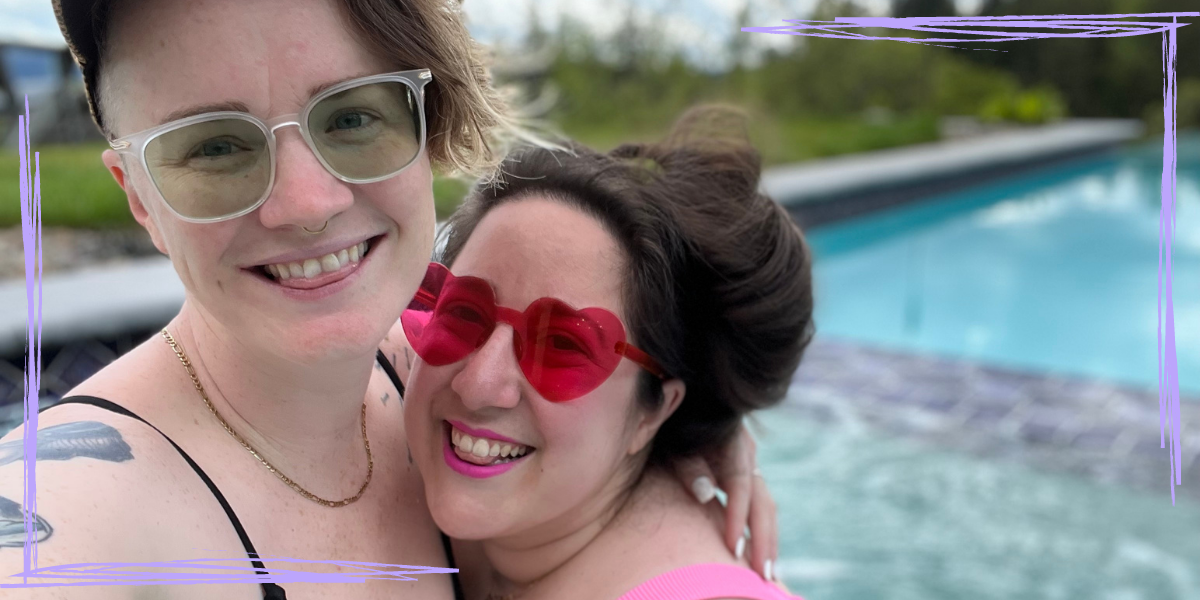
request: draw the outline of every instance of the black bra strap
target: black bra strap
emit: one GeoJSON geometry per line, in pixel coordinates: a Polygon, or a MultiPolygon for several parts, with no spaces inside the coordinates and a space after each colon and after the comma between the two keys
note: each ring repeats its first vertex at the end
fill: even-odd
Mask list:
{"type": "Polygon", "coordinates": [[[377,350],[377,360],[384,370],[402,397],[405,393],[405,387],[393,366],[391,362],[387,359],[382,350],[377,350]]]}
{"type": "MultiPolygon", "coordinates": [[[[170,438],[155,426],[127,409],[108,400],[90,396],[71,396],[63,399],[54,406],[69,404],[83,404],[92,406],[138,420],[156,431],[168,441],[202,480],[219,503],[233,526],[256,572],[264,575],[268,574],[242,524],[224,496],[211,479],[187,453],[170,438]]],[[[269,581],[262,584],[265,600],[285,600],[284,590],[279,586],[269,581]]]]}
{"type": "MultiPolygon", "coordinates": [[[[377,350],[377,360],[386,373],[402,398],[405,392],[405,387],[393,366],[381,350],[377,350]]],[[[452,549],[450,538],[441,532],[441,538],[448,564],[450,569],[457,569],[452,549]]],[[[458,573],[451,573],[452,586],[456,600],[460,600],[465,597],[458,573]]]]}

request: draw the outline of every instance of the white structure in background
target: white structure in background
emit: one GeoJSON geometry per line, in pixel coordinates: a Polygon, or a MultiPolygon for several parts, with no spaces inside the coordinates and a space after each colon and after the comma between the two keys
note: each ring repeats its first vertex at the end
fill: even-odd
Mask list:
{"type": "Polygon", "coordinates": [[[31,144],[64,143],[102,138],[90,117],[81,74],[63,43],[45,43],[0,39],[0,136],[6,149],[15,149],[17,145],[17,116],[25,114],[25,101],[28,97],[31,144]]]}

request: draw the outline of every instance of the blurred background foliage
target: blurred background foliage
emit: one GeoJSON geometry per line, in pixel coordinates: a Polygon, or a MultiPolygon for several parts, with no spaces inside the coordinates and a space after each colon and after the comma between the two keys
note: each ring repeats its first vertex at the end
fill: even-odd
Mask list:
{"type": "MultiPolygon", "coordinates": [[[[604,147],[623,139],[652,139],[686,107],[699,101],[723,101],[741,105],[752,114],[754,133],[769,164],[932,140],[939,136],[938,117],[971,116],[985,123],[1039,124],[1069,116],[1139,118],[1161,131],[1163,98],[1162,39],[1158,36],[1094,39],[1031,40],[1012,43],[960,44],[956,48],[919,44],[795,37],[787,48],[769,50],[753,58],[746,51],[745,35],[734,36],[725,52],[733,59],[732,69],[710,72],[659,42],[662,23],[634,20],[632,13],[613,39],[595,39],[582,23],[561,22],[552,42],[561,50],[548,77],[560,89],[561,97],[550,119],[570,135],[604,147]]],[[[1195,0],[1089,0],[1085,5],[1077,0],[986,0],[980,15],[1054,14],[1119,14],[1197,10],[1195,0]]],[[[1193,26],[1179,30],[1179,126],[1200,126],[1200,58],[1200,35],[1193,26]]],[[[892,3],[894,16],[953,15],[954,3],[947,0],[902,0],[892,3]]],[[[823,20],[867,14],[851,0],[822,0],[809,18],[823,20]]],[[[549,35],[534,25],[530,44],[536,45],[549,35]]],[[[744,16],[739,26],[777,24],[749,22],[744,16]]],[[[750,0],[742,15],[753,12],[750,0]]]]}
{"type": "MultiPolygon", "coordinates": [[[[796,37],[766,48],[752,43],[755,33],[735,33],[718,53],[727,59],[708,65],[662,35],[672,15],[627,11],[623,24],[610,34],[599,36],[589,24],[561,17],[554,23],[542,23],[533,4],[527,4],[529,25],[522,48],[506,49],[500,56],[549,55],[547,66],[511,84],[526,91],[524,101],[534,103],[537,87],[554,89],[554,104],[535,115],[552,128],[602,150],[622,142],[654,140],[663,134],[674,118],[694,103],[718,101],[740,105],[750,115],[751,135],[769,165],[932,141],[950,135],[947,116],[972,125],[973,130],[1040,124],[1067,117],[1143,118],[1152,133],[1162,129],[1162,37],[1153,35],[1121,38],[1037,40],[1006,43],[943,45],[796,37]]],[[[44,224],[94,227],[125,226],[132,222],[123,196],[98,160],[102,145],[34,148],[43,154],[43,198],[72,198],[73,202],[45,202],[44,224]]],[[[982,15],[1055,14],[1121,14],[1197,10],[1196,0],[984,0],[978,6],[982,15]]],[[[1193,24],[1178,33],[1178,126],[1200,127],[1200,32],[1193,24]]],[[[788,14],[779,0],[746,0],[736,27],[781,25],[778,19],[801,17],[823,20],[867,14],[854,0],[821,0],[810,14],[788,14]]],[[[952,0],[893,0],[890,11],[896,16],[953,15],[952,0]]],[[[449,215],[469,183],[441,177],[435,185],[439,218],[449,215]]],[[[0,191],[15,194],[16,156],[7,152],[0,159],[0,191]]],[[[19,203],[0,200],[0,225],[19,224],[19,203]]]]}

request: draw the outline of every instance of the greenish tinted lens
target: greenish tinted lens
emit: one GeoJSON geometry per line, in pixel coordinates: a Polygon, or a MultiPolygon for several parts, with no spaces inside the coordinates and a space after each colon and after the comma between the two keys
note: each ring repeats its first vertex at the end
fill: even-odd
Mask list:
{"type": "Polygon", "coordinates": [[[380,178],[396,173],[412,162],[419,152],[421,126],[416,95],[408,85],[400,82],[380,82],[357,86],[323,99],[314,106],[308,116],[308,128],[315,146],[329,167],[346,179],[363,180],[380,178]]]}
{"type": "Polygon", "coordinates": [[[149,173],[165,201],[178,213],[186,218],[213,219],[236,214],[254,205],[263,197],[270,183],[271,164],[266,133],[248,119],[226,118],[192,124],[165,133],[149,141],[144,152],[149,173]]]}

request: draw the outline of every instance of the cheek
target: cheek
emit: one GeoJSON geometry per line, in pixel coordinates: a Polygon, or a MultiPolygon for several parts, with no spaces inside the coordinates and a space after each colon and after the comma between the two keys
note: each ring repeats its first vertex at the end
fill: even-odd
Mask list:
{"type": "Polygon", "coordinates": [[[549,404],[537,412],[539,424],[545,438],[547,451],[546,459],[562,472],[587,474],[585,478],[589,480],[610,475],[619,468],[624,459],[632,429],[628,414],[630,394],[606,390],[607,385],[586,396],[561,405],[549,404]]]}
{"type": "Polygon", "coordinates": [[[427,159],[424,154],[415,163],[393,178],[363,186],[364,191],[370,196],[374,205],[380,210],[391,217],[404,229],[417,225],[425,225],[425,221],[432,223],[434,212],[433,191],[433,175],[427,159]]]}
{"type": "Polygon", "coordinates": [[[449,385],[452,374],[450,367],[432,367],[415,358],[409,378],[404,405],[404,413],[405,427],[416,457],[419,453],[422,463],[440,452],[441,434],[441,422],[433,418],[434,408],[438,398],[444,397],[450,392],[449,385]]]}
{"type": "Polygon", "coordinates": [[[406,306],[419,285],[432,255],[436,222],[432,189],[432,176],[426,163],[414,165],[392,179],[363,186],[363,196],[383,217],[394,224],[396,229],[390,261],[393,265],[389,270],[394,276],[393,282],[401,287],[389,287],[389,293],[400,294],[399,301],[394,304],[401,310],[406,306]]]}

